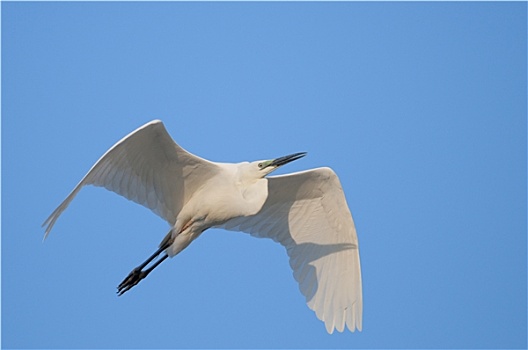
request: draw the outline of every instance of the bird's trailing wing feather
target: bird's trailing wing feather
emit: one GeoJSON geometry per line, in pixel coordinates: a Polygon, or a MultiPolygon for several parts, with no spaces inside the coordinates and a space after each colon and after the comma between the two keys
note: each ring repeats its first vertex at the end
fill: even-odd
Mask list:
{"type": "Polygon", "coordinates": [[[334,328],[341,332],[346,324],[350,331],[362,329],[362,290],[358,242],[355,227],[338,178],[330,168],[320,168],[312,170],[268,178],[268,197],[261,210],[253,216],[235,218],[224,224],[222,228],[250,233],[254,236],[270,238],[282,244],[286,249],[290,259],[290,266],[309,307],[316,312],[317,317],[325,323],[328,332],[332,333],[334,328]]]}
{"type": "Polygon", "coordinates": [[[162,122],[157,119],[142,126],[119,141],[102,156],[67,197],[44,222],[46,237],[61,214],[84,185],[93,185],[103,187],[150,209],[171,224],[175,223],[177,215],[192,193],[208,178],[215,175],[218,170],[216,164],[193,155],[186,151],[174,142],[166,130],[162,122]]]}

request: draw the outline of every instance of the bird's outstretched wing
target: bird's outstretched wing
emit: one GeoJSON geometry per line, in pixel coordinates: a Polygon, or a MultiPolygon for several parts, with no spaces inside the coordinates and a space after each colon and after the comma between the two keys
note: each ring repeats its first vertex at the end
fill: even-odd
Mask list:
{"type": "Polygon", "coordinates": [[[270,238],[282,244],[286,249],[290,259],[290,266],[309,307],[316,312],[317,317],[324,322],[328,332],[332,333],[335,328],[342,333],[345,323],[350,331],[362,329],[362,293],[360,263],[356,230],[337,175],[330,168],[319,168],[312,170],[268,178],[268,197],[261,210],[253,216],[235,218],[222,225],[224,229],[247,232],[254,236],[270,238]]]}
{"type": "Polygon", "coordinates": [[[157,119],[142,126],[119,141],[102,156],[61,204],[54,211],[42,225],[46,226],[45,235],[46,238],[58,218],[84,185],[93,185],[103,187],[150,209],[173,225],[180,210],[187,201],[189,196],[208,178],[214,176],[218,170],[218,166],[214,163],[203,159],[189,153],[175,143],[167,132],[162,122],[157,119]]]}

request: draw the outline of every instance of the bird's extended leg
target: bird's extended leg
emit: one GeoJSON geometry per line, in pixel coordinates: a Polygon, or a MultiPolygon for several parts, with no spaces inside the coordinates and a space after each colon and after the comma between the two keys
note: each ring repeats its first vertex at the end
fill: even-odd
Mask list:
{"type": "Polygon", "coordinates": [[[159,249],[152,255],[143,263],[131,271],[131,273],[121,282],[117,288],[117,292],[118,296],[120,296],[137,284],[169,256],[165,253],[161,258],[156,261],[152,266],[145,270],[142,270],[155,259],[165,250],[172,244],[171,233],[170,231],[169,233],[165,238],[160,245],[159,249]]]}

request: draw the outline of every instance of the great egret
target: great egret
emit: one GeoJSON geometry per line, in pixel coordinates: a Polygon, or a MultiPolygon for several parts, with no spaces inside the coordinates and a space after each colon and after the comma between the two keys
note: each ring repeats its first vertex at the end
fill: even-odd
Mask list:
{"type": "Polygon", "coordinates": [[[212,162],[190,154],[173,141],[160,120],[154,120],[142,126],[119,141],[102,156],[67,197],[44,222],[46,238],[60,215],[84,185],[101,186],[150,209],[168,222],[171,228],[155,253],[128,275],[118,287],[118,295],[125,293],[168,257],[173,257],[185,248],[205,230],[212,227],[246,232],[254,236],[270,238],[284,246],[289,256],[290,266],[308,305],[324,323],[328,332],[343,331],[345,323],[350,331],[362,329],[362,293],[360,263],[356,230],[338,178],[330,168],[322,168],[266,178],[268,174],[285,164],[303,157],[307,153],[297,153],[275,159],[234,164],[212,162]]]}

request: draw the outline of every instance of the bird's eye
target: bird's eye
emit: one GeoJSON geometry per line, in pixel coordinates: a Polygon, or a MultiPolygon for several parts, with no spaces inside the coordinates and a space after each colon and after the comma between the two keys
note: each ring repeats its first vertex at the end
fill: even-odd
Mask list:
{"type": "Polygon", "coordinates": [[[258,167],[261,169],[263,167],[263,163],[258,163],[258,167]]]}

